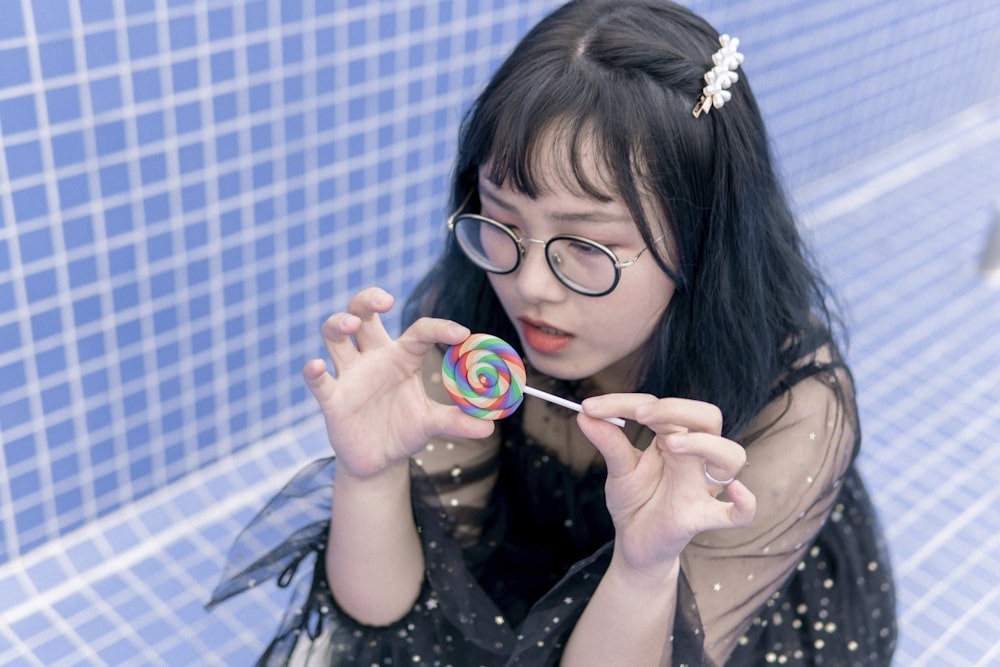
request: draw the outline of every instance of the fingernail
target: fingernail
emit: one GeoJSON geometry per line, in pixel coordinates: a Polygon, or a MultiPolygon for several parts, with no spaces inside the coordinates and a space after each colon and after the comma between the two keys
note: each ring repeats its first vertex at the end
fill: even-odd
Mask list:
{"type": "Polygon", "coordinates": [[[643,404],[636,407],[635,415],[637,420],[641,421],[648,418],[652,416],[654,408],[652,403],[646,403],[648,404],[643,404]]]}

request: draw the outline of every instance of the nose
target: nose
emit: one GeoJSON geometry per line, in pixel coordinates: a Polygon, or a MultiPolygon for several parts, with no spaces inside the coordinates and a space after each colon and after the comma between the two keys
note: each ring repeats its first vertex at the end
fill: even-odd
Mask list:
{"type": "Polygon", "coordinates": [[[568,290],[559,280],[552,271],[545,257],[544,242],[533,239],[522,239],[525,251],[520,264],[513,276],[516,281],[517,289],[523,300],[530,303],[559,301],[563,298],[568,290]]]}

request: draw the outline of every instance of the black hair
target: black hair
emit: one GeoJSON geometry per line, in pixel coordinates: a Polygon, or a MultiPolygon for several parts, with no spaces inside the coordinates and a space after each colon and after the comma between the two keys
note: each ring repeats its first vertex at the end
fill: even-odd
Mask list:
{"type": "MultiPolygon", "coordinates": [[[[834,355],[832,365],[842,365],[834,338],[826,288],[808,256],[771,158],[768,134],[742,68],[726,105],[695,118],[692,112],[699,99],[713,53],[720,48],[718,31],[685,7],[659,0],[581,0],[567,3],[541,21],[520,42],[467,112],[461,127],[452,190],[454,207],[475,191],[480,168],[491,181],[534,197],[544,189],[549,174],[540,172],[554,137],[571,162],[569,172],[582,194],[601,200],[615,194],[623,198],[648,246],[666,229],[673,242],[673,258],[659,251],[652,253],[660,267],[674,279],[676,289],[659,325],[642,352],[644,373],[634,391],[704,400],[721,407],[729,437],[743,432],[765,404],[820,367],[806,362],[824,345],[834,355]],[[582,148],[601,157],[599,182],[587,177],[582,148]],[[651,196],[658,211],[652,214],[641,205],[651,196]]],[[[515,343],[516,335],[483,271],[470,263],[450,237],[441,258],[413,293],[403,317],[407,322],[423,315],[448,318],[515,343]]]]}

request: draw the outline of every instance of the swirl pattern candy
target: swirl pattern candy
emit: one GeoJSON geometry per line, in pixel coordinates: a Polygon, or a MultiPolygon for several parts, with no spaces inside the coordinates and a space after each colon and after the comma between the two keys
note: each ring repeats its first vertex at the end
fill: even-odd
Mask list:
{"type": "Polygon", "coordinates": [[[526,374],[523,362],[515,350],[501,338],[487,334],[473,334],[461,344],[452,346],[447,352],[442,363],[443,384],[452,400],[465,412],[478,418],[495,420],[507,417],[517,409],[523,400],[526,374]]]}

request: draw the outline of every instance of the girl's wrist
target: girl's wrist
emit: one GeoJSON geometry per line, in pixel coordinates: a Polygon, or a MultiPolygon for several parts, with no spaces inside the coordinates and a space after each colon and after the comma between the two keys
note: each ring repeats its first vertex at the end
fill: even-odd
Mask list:
{"type": "Polygon", "coordinates": [[[639,568],[629,564],[624,556],[618,551],[616,546],[615,552],[612,557],[606,576],[610,575],[618,580],[625,586],[641,594],[656,590],[662,590],[662,586],[675,584],[678,579],[680,570],[680,558],[677,557],[639,568]]]}
{"type": "Polygon", "coordinates": [[[406,459],[391,464],[375,475],[359,476],[354,475],[345,467],[338,467],[335,473],[333,481],[334,487],[341,493],[347,492],[355,496],[373,495],[377,498],[385,498],[386,493],[398,489],[408,489],[410,460],[406,459]]]}

